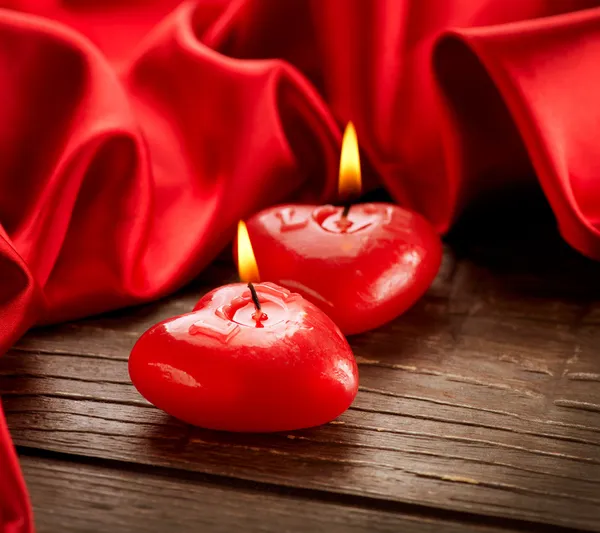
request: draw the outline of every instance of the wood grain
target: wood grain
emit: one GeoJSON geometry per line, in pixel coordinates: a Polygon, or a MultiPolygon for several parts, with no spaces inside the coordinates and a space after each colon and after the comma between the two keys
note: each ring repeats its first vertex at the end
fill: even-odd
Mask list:
{"type": "Polygon", "coordinates": [[[600,528],[600,415],[588,406],[594,403],[583,390],[596,382],[570,379],[598,367],[586,348],[600,341],[590,329],[575,361],[573,357],[577,334],[571,327],[508,316],[502,320],[482,314],[449,313],[434,298],[427,299],[401,319],[381,330],[351,340],[361,368],[361,390],[352,408],[335,423],[319,428],[282,435],[260,436],[236,436],[188,428],[149,406],[129,383],[126,362],[130,348],[145,327],[159,319],[189,309],[198,295],[195,289],[166,302],[136,310],[128,320],[113,316],[33,332],[0,362],[1,390],[13,436],[18,445],[169,467],[295,487],[301,487],[542,522],[592,528],[600,528]]]}
{"type": "Polygon", "coordinates": [[[192,532],[229,533],[233,531],[280,533],[286,531],[301,533],[335,532],[356,533],[368,531],[378,533],[414,532],[418,533],[497,533],[508,529],[493,526],[440,519],[419,515],[410,515],[390,509],[371,508],[363,502],[340,503],[314,500],[310,494],[298,495],[261,490],[261,487],[224,485],[188,477],[173,477],[173,473],[152,473],[120,468],[116,465],[77,464],[57,459],[22,457],[22,464],[36,513],[35,519],[39,533],[95,533],[109,530],[113,533],[139,533],[192,532]]]}
{"type": "MultiPolygon", "coordinates": [[[[576,528],[600,532],[600,329],[600,269],[567,249],[555,236],[537,238],[539,247],[518,233],[493,240],[477,228],[466,241],[447,249],[441,272],[427,295],[409,312],[381,329],[350,339],[360,367],[361,389],[353,406],[336,421],[318,428],[275,435],[233,435],[191,428],[157,411],[137,394],[127,375],[127,357],[134,342],[147,327],[160,319],[189,311],[204,292],[235,277],[231,265],[215,264],[190,287],[160,302],[78,322],[33,330],[0,361],[0,391],[15,443],[30,455],[41,449],[69,455],[73,460],[84,456],[248,482],[345,498],[364,498],[389,505],[448,510],[466,516],[495,516],[520,526],[536,523],[576,528]]],[[[44,476],[41,463],[31,479],[44,476]]]]}

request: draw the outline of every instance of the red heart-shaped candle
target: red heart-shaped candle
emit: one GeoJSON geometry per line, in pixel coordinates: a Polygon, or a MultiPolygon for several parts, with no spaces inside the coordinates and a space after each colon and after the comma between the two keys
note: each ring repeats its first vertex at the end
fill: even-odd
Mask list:
{"type": "Polygon", "coordinates": [[[398,316],[415,303],[428,288],[438,272],[442,255],[441,241],[432,226],[420,215],[394,205],[385,203],[366,203],[352,206],[346,217],[342,216],[342,207],[327,206],[290,205],[270,208],[260,212],[246,222],[261,277],[299,293],[327,313],[345,334],[356,334],[378,327],[398,316]]]}
{"type": "Polygon", "coordinates": [[[248,286],[240,283],[221,287],[205,295],[198,303],[193,312],[163,321],[145,332],[133,348],[129,361],[129,376],[139,392],[151,403],[177,418],[204,428],[233,431],[264,432],[291,430],[319,425],[334,419],[349,407],[357,393],[358,373],[356,362],[347,341],[329,317],[299,295],[270,283],[255,284],[255,289],[261,308],[259,317],[248,286]]]}

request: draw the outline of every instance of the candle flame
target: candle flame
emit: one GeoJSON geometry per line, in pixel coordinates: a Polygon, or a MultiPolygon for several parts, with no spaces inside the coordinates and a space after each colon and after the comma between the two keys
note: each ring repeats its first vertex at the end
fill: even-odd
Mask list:
{"type": "Polygon", "coordinates": [[[359,151],[357,136],[355,128],[352,122],[349,122],[344,132],[342,143],[339,172],[338,191],[341,201],[347,201],[360,195],[361,189],[361,173],[359,151]]]}
{"type": "Polygon", "coordinates": [[[246,225],[242,220],[238,223],[237,246],[237,253],[238,269],[240,280],[247,283],[250,282],[260,282],[259,273],[257,264],[247,229],[246,225]]]}

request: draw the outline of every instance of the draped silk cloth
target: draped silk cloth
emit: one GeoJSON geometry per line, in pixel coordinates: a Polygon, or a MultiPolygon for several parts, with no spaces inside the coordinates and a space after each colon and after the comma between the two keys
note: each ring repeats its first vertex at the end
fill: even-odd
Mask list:
{"type": "MultiPolygon", "coordinates": [[[[231,238],[237,221],[261,208],[287,199],[324,201],[334,199],[341,130],[349,119],[356,124],[369,186],[382,183],[399,203],[423,213],[443,234],[463,207],[481,193],[535,175],[553,210],[563,237],[584,255],[600,258],[600,0],[202,0],[182,3],[172,0],[0,0],[0,354],[32,325],[67,320],[153,299],[176,289],[197,274],[231,238]]],[[[33,531],[29,503],[3,417],[0,410],[0,524],[9,533],[33,531]]]]}

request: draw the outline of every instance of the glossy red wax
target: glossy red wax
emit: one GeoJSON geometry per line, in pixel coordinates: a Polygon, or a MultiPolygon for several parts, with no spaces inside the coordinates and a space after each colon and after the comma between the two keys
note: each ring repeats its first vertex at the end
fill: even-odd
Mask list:
{"type": "Polygon", "coordinates": [[[164,321],[154,326],[141,337],[133,348],[129,362],[130,377],[139,392],[154,405],[181,420],[205,428],[230,431],[267,432],[297,429],[319,425],[334,419],[349,407],[357,393],[358,373],[355,360],[347,341],[335,325],[325,314],[299,295],[270,283],[255,284],[264,315],[258,325],[254,317],[256,311],[246,284],[232,284],[214,290],[201,299],[193,312],[164,321]]]}
{"type": "Polygon", "coordinates": [[[356,334],[381,326],[406,310],[427,290],[437,273],[441,262],[442,250],[440,239],[430,224],[421,216],[394,205],[383,203],[354,204],[345,220],[341,216],[342,208],[333,206],[320,206],[292,205],[269,208],[257,214],[246,223],[262,279],[271,281],[299,293],[327,313],[345,334],[356,334]]]}

